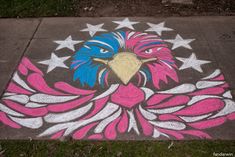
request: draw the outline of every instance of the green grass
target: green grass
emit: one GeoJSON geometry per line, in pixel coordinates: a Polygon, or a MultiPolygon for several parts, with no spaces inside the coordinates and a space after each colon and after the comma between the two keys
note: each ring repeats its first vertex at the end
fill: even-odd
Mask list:
{"type": "Polygon", "coordinates": [[[72,0],[0,0],[0,17],[30,17],[49,16],[59,16],[57,15],[64,16],[68,16],[72,15],[73,10],[72,5],[72,0]]]}
{"type": "Polygon", "coordinates": [[[150,141],[124,142],[120,141],[112,142],[107,142],[69,141],[63,141],[65,142],[57,141],[9,141],[0,141],[1,151],[3,156],[8,157],[72,157],[209,157],[213,156],[213,152],[218,153],[222,152],[225,153],[233,153],[235,157],[235,141],[173,141],[173,146],[170,141],[150,141]],[[168,148],[171,144],[172,146],[168,148]]]}

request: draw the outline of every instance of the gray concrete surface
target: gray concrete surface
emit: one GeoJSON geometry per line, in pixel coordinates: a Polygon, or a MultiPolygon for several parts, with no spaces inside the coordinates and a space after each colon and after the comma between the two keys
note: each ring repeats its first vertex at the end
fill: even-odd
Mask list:
{"type": "Polygon", "coordinates": [[[0,19],[0,72],[1,75],[0,80],[0,93],[2,94],[12,74],[20,60],[27,48],[27,47],[32,39],[35,32],[41,20],[37,19],[0,19]]]}

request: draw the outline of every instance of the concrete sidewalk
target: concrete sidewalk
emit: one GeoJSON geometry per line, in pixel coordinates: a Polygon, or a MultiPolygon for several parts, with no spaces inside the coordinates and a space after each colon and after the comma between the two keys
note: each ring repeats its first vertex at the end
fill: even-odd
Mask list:
{"type": "MultiPolygon", "coordinates": [[[[183,17],[155,18],[144,17],[122,18],[50,18],[28,19],[0,19],[0,74],[0,91],[2,98],[1,107],[2,121],[0,133],[0,138],[24,139],[28,137],[36,138],[58,138],[71,136],[75,139],[150,139],[193,139],[202,138],[225,139],[235,139],[235,125],[234,120],[235,104],[228,92],[235,89],[235,17],[231,17],[183,17]],[[125,43],[130,37],[139,35],[127,31],[143,32],[159,36],[162,42],[168,46],[174,59],[164,53],[169,50],[157,46],[156,51],[164,51],[162,55],[155,54],[157,59],[163,57],[164,64],[175,64],[178,76],[174,75],[174,71],[165,67],[161,70],[155,69],[156,76],[150,69],[151,77],[149,81],[147,76],[138,75],[138,77],[147,79],[146,81],[133,78],[138,72],[133,73],[128,81],[126,66],[134,64],[122,60],[107,63],[110,67],[110,75],[105,81],[106,71],[95,73],[95,70],[86,69],[82,72],[93,73],[99,78],[92,87],[92,73],[83,80],[82,76],[77,76],[76,82],[74,72],[69,67],[76,69],[82,65],[76,65],[78,60],[72,60],[72,56],[76,53],[78,58],[83,58],[78,55],[84,51],[80,48],[91,49],[86,42],[92,38],[98,43],[114,49],[115,45],[110,36],[105,39],[94,37],[104,33],[115,32],[119,30],[125,32],[125,43]],[[122,100],[122,93],[128,94],[129,90],[133,92],[135,96],[141,97],[141,92],[144,92],[145,100],[130,99],[122,100]],[[91,121],[91,119],[101,113],[105,115],[108,110],[110,112],[116,108],[112,115],[91,121]],[[103,101],[119,105],[114,105],[105,111],[106,107],[103,101]],[[124,66],[121,70],[115,67],[120,61],[124,66]],[[126,79],[129,85],[120,87],[126,79]],[[188,104],[184,108],[178,109],[179,105],[188,104]],[[172,108],[162,108],[157,105],[164,105],[172,108]],[[160,78],[157,84],[153,77],[160,78]],[[146,87],[146,90],[140,91],[140,87],[146,87]],[[96,106],[89,106],[89,102],[96,104],[96,106]],[[83,112],[85,117],[77,116],[83,112]],[[184,92],[176,88],[181,86],[184,92]],[[83,109],[77,107],[80,102],[83,109]],[[82,86],[82,79],[87,86],[82,86]],[[79,118],[84,120],[84,126],[81,122],[79,118]],[[137,102],[143,105],[136,106],[137,102]],[[102,105],[96,109],[97,104],[102,105]],[[113,87],[119,83],[119,87],[113,87]],[[86,120],[93,123],[86,123],[86,120]],[[92,93],[95,89],[97,93],[92,93]],[[79,95],[79,99],[74,98],[79,95]],[[64,108],[59,105],[67,106],[64,108]],[[89,108],[92,112],[88,113],[89,108]]],[[[129,60],[138,62],[138,59],[144,55],[140,54],[137,59],[130,56],[129,60]]],[[[100,52],[104,54],[109,51],[101,48],[100,52]]],[[[151,54],[150,49],[146,49],[144,53],[151,54]]],[[[125,51],[137,46],[130,45],[125,51]]],[[[148,47],[157,43],[147,43],[148,47]]],[[[104,55],[98,59],[105,59],[104,55]]],[[[130,44],[136,43],[133,39],[130,44]]]]}

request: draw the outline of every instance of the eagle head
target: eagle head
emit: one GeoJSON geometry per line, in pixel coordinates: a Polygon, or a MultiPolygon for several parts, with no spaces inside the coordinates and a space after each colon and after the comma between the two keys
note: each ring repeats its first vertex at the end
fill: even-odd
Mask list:
{"type": "Polygon", "coordinates": [[[73,58],[70,68],[74,70],[74,74],[73,79],[80,82],[81,86],[86,86],[93,88],[97,84],[104,88],[105,86],[109,86],[109,82],[118,81],[115,83],[121,83],[125,85],[130,82],[135,83],[136,81],[138,86],[144,86],[148,83],[152,83],[156,88],[160,89],[160,81],[163,81],[164,83],[168,83],[168,77],[177,82],[178,82],[178,77],[176,71],[176,65],[173,57],[171,51],[164,42],[156,35],[138,32],[129,32],[119,31],[117,32],[105,33],[94,37],[84,43],[82,47],[77,51],[73,58]],[[119,79],[110,79],[115,77],[119,79]]]}

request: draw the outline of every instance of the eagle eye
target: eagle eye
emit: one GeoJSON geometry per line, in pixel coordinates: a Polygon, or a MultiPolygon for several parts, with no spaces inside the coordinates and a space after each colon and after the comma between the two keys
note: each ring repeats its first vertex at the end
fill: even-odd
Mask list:
{"type": "Polygon", "coordinates": [[[101,53],[108,53],[109,51],[102,48],[100,50],[101,53]]]}
{"type": "Polygon", "coordinates": [[[148,49],[146,50],[145,51],[146,54],[150,54],[154,51],[152,49],[148,49]]]}

